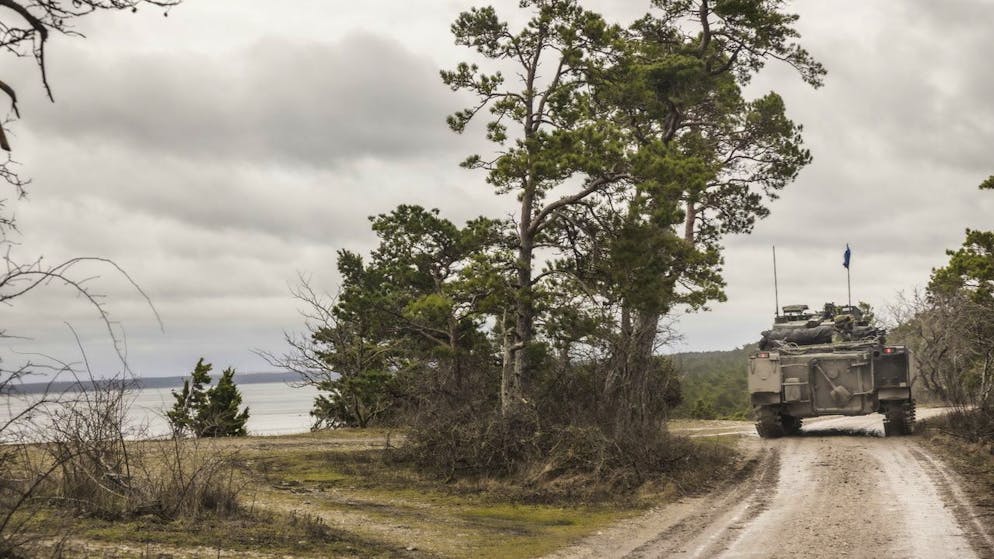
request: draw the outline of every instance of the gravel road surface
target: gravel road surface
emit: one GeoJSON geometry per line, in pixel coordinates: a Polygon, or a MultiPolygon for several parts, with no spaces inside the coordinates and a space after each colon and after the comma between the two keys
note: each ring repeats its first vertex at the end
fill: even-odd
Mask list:
{"type": "MultiPolygon", "coordinates": [[[[743,435],[743,449],[755,464],[752,470],[723,490],[706,496],[685,499],[619,524],[551,557],[556,558],[656,558],[660,557],[725,558],[761,557],[766,558],[994,558],[994,539],[983,526],[955,474],[912,437],[883,438],[881,415],[806,419],[803,436],[771,440],[759,439],[747,424],[734,428],[725,425],[714,433],[700,432],[687,433],[698,436],[735,433],[743,435]]],[[[942,411],[921,409],[918,417],[926,417],[942,411]]]]}

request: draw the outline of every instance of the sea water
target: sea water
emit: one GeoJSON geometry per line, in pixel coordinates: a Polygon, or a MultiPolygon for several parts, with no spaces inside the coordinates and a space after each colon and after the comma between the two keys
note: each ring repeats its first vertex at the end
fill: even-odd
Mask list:
{"type": "MultiPolygon", "coordinates": [[[[311,386],[297,387],[280,382],[243,384],[238,386],[243,398],[242,405],[250,408],[247,429],[250,435],[266,435],[289,434],[307,432],[313,422],[309,414],[318,391],[311,386]]],[[[171,433],[164,413],[173,406],[175,399],[170,388],[148,388],[128,392],[126,398],[129,403],[127,410],[127,423],[130,430],[148,437],[161,437],[171,433]]],[[[0,397],[0,427],[40,398],[39,393],[20,396],[0,397]]],[[[45,412],[41,411],[34,416],[44,416],[45,412]]],[[[64,397],[72,398],[74,393],[68,393],[64,397]]],[[[52,410],[58,404],[54,404],[47,409],[52,410]]]]}

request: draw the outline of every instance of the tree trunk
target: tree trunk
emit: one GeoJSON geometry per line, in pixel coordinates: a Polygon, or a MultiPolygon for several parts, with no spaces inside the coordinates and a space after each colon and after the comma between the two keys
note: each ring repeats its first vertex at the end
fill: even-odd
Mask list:
{"type": "Polygon", "coordinates": [[[502,410],[506,415],[510,409],[523,402],[531,374],[530,348],[534,335],[534,308],[532,278],[532,267],[534,247],[534,234],[531,230],[532,224],[532,207],[534,203],[534,188],[528,185],[522,197],[519,225],[519,242],[517,263],[517,291],[515,299],[515,322],[513,344],[510,349],[513,366],[507,368],[506,363],[502,370],[504,376],[510,375],[510,378],[502,378],[502,387],[506,387],[506,391],[502,391],[502,410]]]}
{"type": "Polygon", "coordinates": [[[659,316],[658,312],[641,312],[626,306],[621,310],[621,326],[618,338],[612,351],[612,361],[605,383],[605,401],[609,415],[614,415],[614,430],[619,434],[632,431],[632,428],[646,425],[651,419],[649,405],[652,396],[648,392],[648,387],[659,316]]]}
{"type": "MultiPolygon", "coordinates": [[[[649,380],[652,367],[661,311],[647,309],[637,310],[624,307],[622,311],[620,340],[615,349],[615,359],[605,387],[610,405],[614,406],[617,430],[627,430],[634,426],[644,426],[653,419],[649,412],[649,404],[651,396],[648,392],[649,380]]],[[[693,202],[688,202],[686,208],[686,218],[684,232],[684,240],[692,244],[695,242],[695,227],[697,208],[693,202]]]]}
{"type": "Polygon", "coordinates": [[[513,396],[511,387],[513,376],[513,330],[509,329],[505,310],[501,323],[502,333],[502,359],[500,395],[500,401],[502,414],[507,415],[513,396]]]}

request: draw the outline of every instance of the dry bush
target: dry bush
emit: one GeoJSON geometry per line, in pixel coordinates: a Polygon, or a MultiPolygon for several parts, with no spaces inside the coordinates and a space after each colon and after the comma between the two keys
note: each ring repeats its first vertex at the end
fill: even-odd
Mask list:
{"type": "Polygon", "coordinates": [[[92,376],[82,379],[66,365],[60,372],[69,371],[77,381],[77,391],[58,394],[47,392],[39,395],[5,396],[10,419],[0,425],[0,557],[29,557],[53,548],[53,537],[63,540],[73,534],[74,519],[83,516],[113,520],[147,517],[162,521],[181,519],[228,518],[242,513],[238,501],[244,485],[235,454],[210,441],[188,440],[147,441],[145,428],[127,422],[133,384],[123,375],[107,381],[94,381],[92,376]]]}
{"type": "Polygon", "coordinates": [[[39,538],[34,532],[34,528],[42,517],[43,508],[35,498],[38,488],[47,480],[51,470],[39,465],[37,455],[28,444],[5,445],[0,453],[0,557],[9,558],[28,557],[32,547],[39,538]]]}
{"type": "Polygon", "coordinates": [[[56,468],[48,483],[53,501],[76,513],[107,519],[127,518],[139,515],[153,515],[164,520],[183,518],[198,518],[208,515],[226,516],[238,512],[238,495],[241,489],[234,453],[220,451],[217,445],[197,440],[175,440],[152,442],[138,442],[146,435],[143,428],[129,425],[127,420],[131,383],[119,379],[89,384],[72,401],[57,407],[52,416],[50,440],[44,446],[56,468]]]}
{"type": "MultiPolygon", "coordinates": [[[[724,447],[696,445],[686,439],[670,436],[664,425],[665,409],[674,399],[670,367],[656,367],[647,387],[655,420],[632,422],[619,427],[617,411],[600,389],[607,373],[603,368],[590,366],[550,371],[532,391],[534,399],[509,414],[502,414],[497,400],[484,397],[488,392],[464,393],[462,399],[445,400],[444,405],[423,405],[413,421],[405,443],[395,456],[451,480],[461,478],[506,478],[521,489],[517,497],[529,500],[554,500],[563,498],[584,500],[628,496],[650,481],[690,479],[696,471],[712,472],[730,462],[734,453],[724,447]]],[[[703,479],[687,481],[687,491],[703,483],[703,479]]]]}
{"type": "Polygon", "coordinates": [[[481,413],[469,406],[453,409],[445,414],[433,409],[433,413],[419,415],[409,431],[405,445],[396,453],[399,458],[413,462],[419,466],[443,475],[449,479],[469,475],[487,475],[504,476],[516,473],[522,465],[541,453],[540,442],[537,436],[538,424],[535,418],[523,413],[509,418],[502,417],[494,404],[489,410],[481,413]]]}
{"type": "Polygon", "coordinates": [[[130,387],[127,382],[118,379],[100,383],[80,384],[81,389],[61,405],[54,407],[47,422],[44,445],[57,474],[51,477],[50,495],[77,509],[101,515],[123,508],[129,498],[131,479],[132,457],[126,445],[126,439],[129,435],[126,417],[130,387]]]}
{"type": "Polygon", "coordinates": [[[224,518],[238,515],[242,512],[239,499],[244,490],[246,483],[241,475],[237,453],[224,450],[214,441],[172,439],[154,444],[149,443],[140,460],[136,497],[129,511],[130,514],[151,514],[163,520],[196,519],[210,516],[224,518]]]}
{"type": "Polygon", "coordinates": [[[57,468],[35,442],[44,422],[43,418],[51,407],[60,405],[62,395],[51,391],[52,381],[42,393],[22,394],[19,390],[20,384],[31,375],[33,368],[30,363],[15,370],[0,370],[0,396],[5,407],[6,417],[0,424],[0,557],[15,557],[30,556],[30,550],[38,537],[33,532],[43,513],[43,503],[38,502],[37,495],[47,484],[57,468]]]}
{"type": "Polygon", "coordinates": [[[957,438],[971,443],[986,444],[994,444],[994,414],[987,410],[977,408],[971,409],[961,409],[957,408],[945,414],[929,419],[922,423],[922,429],[934,429],[957,438]]]}

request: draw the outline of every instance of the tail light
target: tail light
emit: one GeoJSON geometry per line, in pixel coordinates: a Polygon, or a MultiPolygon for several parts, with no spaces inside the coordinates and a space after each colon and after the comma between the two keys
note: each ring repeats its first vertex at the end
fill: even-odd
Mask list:
{"type": "Polygon", "coordinates": [[[896,352],[896,348],[890,347],[886,347],[882,350],[884,354],[892,354],[896,352]]]}
{"type": "Polygon", "coordinates": [[[771,355],[767,352],[759,352],[757,355],[758,358],[769,358],[769,355],[771,355]]]}

